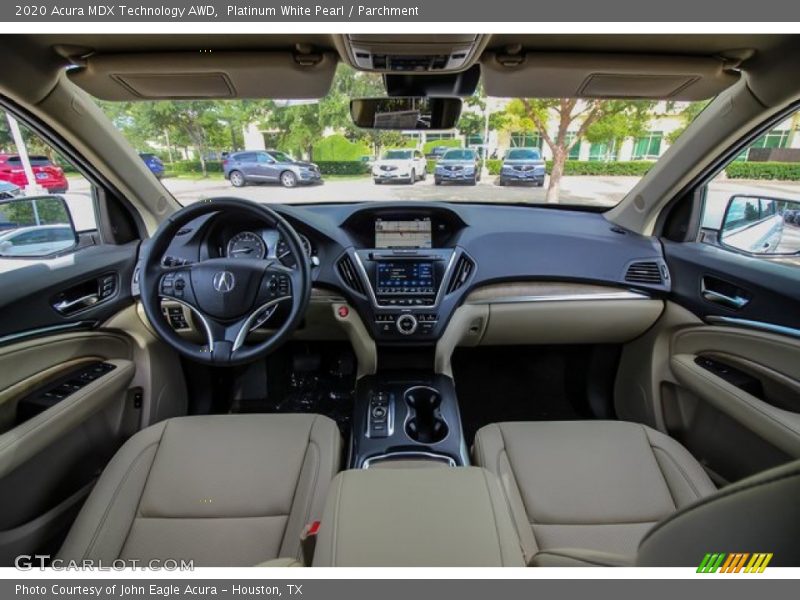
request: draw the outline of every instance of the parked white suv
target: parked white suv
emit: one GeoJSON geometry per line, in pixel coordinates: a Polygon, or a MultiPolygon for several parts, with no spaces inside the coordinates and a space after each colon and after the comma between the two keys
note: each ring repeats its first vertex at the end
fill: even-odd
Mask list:
{"type": "Polygon", "coordinates": [[[379,184],[387,181],[413,183],[419,180],[425,180],[427,173],[427,162],[421,151],[409,149],[391,149],[385,151],[380,160],[376,161],[372,168],[372,173],[375,184],[379,184]]]}

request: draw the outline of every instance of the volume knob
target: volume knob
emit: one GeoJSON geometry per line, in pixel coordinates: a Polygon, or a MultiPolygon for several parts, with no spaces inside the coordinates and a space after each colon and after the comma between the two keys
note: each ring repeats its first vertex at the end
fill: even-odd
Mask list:
{"type": "Polygon", "coordinates": [[[399,333],[403,335],[410,335],[414,333],[418,326],[417,318],[410,314],[403,314],[396,321],[396,327],[399,333]]]}

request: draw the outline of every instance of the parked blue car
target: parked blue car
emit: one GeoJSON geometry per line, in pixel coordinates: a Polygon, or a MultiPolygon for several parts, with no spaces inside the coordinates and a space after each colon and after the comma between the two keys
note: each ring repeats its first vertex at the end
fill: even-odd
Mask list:
{"type": "Polygon", "coordinates": [[[529,183],[541,188],[544,184],[546,167],[539,148],[513,148],[508,151],[502,165],[498,183],[501,186],[516,182],[523,183],[529,183]]]}
{"type": "Polygon", "coordinates": [[[160,179],[164,176],[165,168],[163,162],[159,157],[152,153],[139,153],[140,158],[144,161],[146,165],[157,178],[160,179]]]}
{"type": "Polygon", "coordinates": [[[460,182],[475,186],[481,177],[481,164],[477,153],[472,149],[457,149],[453,148],[446,151],[442,157],[436,164],[434,175],[434,181],[435,185],[440,185],[447,182],[460,182]]]}

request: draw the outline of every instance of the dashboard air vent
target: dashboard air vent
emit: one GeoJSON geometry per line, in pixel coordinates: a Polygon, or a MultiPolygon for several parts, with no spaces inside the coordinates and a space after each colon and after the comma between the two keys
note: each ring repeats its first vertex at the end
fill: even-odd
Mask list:
{"type": "Polygon", "coordinates": [[[362,295],[367,294],[363,283],[350,256],[346,255],[337,262],[337,269],[341,278],[350,289],[362,295]]]}
{"type": "Polygon", "coordinates": [[[472,260],[464,254],[462,254],[457,261],[450,281],[447,290],[447,295],[457,290],[463,286],[469,278],[473,271],[475,266],[472,260]]]}
{"type": "Polygon", "coordinates": [[[639,261],[630,264],[625,275],[625,281],[631,283],[638,283],[643,284],[658,285],[662,284],[664,280],[659,263],[655,261],[639,261]]]}

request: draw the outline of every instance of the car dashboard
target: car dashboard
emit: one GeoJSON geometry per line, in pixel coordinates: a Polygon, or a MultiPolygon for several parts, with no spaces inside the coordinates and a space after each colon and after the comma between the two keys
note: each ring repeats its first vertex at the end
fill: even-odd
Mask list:
{"type": "MultiPolygon", "coordinates": [[[[314,298],[338,299],[354,310],[377,345],[433,345],[449,334],[448,327],[460,307],[472,306],[470,313],[486,314],[478,325],[480,337],[515,340],[513,323],[515,318],[524,324],[527,313],[515,316],[518,309],[535,305],[563,306],[562,314],[579,324],[587,302],[648,300],[669,292],[670,276],[657,240],[626,231],[607,221],[601,213],[564,209],[499,205],[408,202],[375,203],[272,206],[298,231],[305,250],[304,260],[311,261],[314,298]],[[504,335],[488,329],[490,319],[494,325],[507,321],[504,335]]],[[[219,212],[196,220],[179,231],[164,257],[165,264],[187,264],[209,258],[276,259],[290,267],[297,263],[273,226],[245,221],[240,216],[219,212]]],[[[185,314],[172,325],[177,329],[191,329],[191,317],[185,314]]],[[[269,329],[280,316],[279,312],[259,326],[269,329]]],[[[461,324],[458,343],[470,326],[461,324]]]]}

